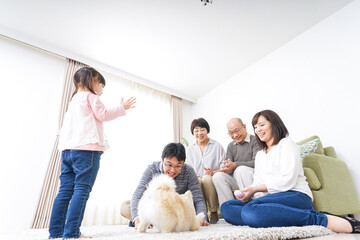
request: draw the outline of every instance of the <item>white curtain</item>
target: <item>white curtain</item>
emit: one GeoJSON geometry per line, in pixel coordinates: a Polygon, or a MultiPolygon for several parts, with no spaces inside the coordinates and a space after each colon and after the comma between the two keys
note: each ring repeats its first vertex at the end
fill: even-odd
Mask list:
{"type": "Polygon", "coordinates": [[[121,97],[125,100],[132,96],[137,98],[136,108],[128,110],[126,116],[121,117],[112,121],[104,123],[104,130],[109,141],[110,147],[101,157],[99,174],[89,198],[83,222],[83,225],[126,224],[129,222],[120,216],[120,206],[123,201],[130,199],[136,187],[145,168],[154,161],[161,161],[161,154],[164,146],[168,143],[173,141],[173,133],[171,109],[171,96],[153,89],[143,86],[104,72],[101,72],[105,78],[106,84],[101,99],[106,107],[114,107],[120,103],[121,97]]]}
{"type": "MultiPolygon", "coordinates": [[[[45,228],[49,226],[53,202],[58,192],[60,183],[59,178],[60,172],[61,158],[61,154],[58,150],[58,145],[59,135],[57,135],[54,143],[48,166],[42,188],[32,224],[32,228],[45,228]]],[[[66,112],[72,95],[75,89],[73,82],[73,77],[76,71],[86,65],[67,58],[67,61],[65,69],[64,84],[59,116],[58,128],[59,132],[62,126],[64,117],[66,112]]]]}
{"type": "Polygon", "coordinates": [[[171,96],[171,105],[173,125],[173,131],[174,141],[177,142],[181,143],[182,141],[182,99],[174,96],[171,96]]]}

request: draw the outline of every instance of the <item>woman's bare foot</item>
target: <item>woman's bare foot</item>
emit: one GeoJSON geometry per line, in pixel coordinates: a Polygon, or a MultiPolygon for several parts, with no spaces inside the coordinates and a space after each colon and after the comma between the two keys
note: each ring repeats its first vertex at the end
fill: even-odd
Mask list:
{"type": "Polygon", "coordinates": [[[350,223],[346,220],[340,217],[331,215],[325,214],[326,215],[328,219],[328,223],[327,228],[335,232],[344,233],[351,233],[352,231],[352,227],[350,223]]]}

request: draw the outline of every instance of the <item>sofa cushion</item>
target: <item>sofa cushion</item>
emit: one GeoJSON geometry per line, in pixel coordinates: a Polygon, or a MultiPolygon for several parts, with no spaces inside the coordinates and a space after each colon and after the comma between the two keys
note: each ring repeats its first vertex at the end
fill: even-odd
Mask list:
{"type": "Polygon", "coordinates": [[[305,155],[307,155],[311,153],[315,153],[318,147],[319,143],[319,139],[318,138],[314,138],[316,139],[311,140],[300,145],[299,145],[300,155],[302,159],[305,155]]]}
{"type": "Polygon", "coordinates": [[[321,187],[321,183],[318,178],[315,172],[310,168],[304,167],[303,170],[304,170],[304,174],[311,190],[319,190],[321,187]]]}
{"type": "Polygon", "coordinates": [[[317,148],[315,152],[315,153],[324,155],[324,149],[320,139],[318,136],[315,135],[310,137],[303,139],[305,140],[300,140],[302,141],[296,143],[299,145],[301,145],[315,139],[319,139],[319,143],[317,148]]]}
{"type": "Polygon", "coordinates": [[[330,146],[329,147],[325,147],[324,149],[324,153],[325,155],[330,157],[337,158],[337,155],[335,150],[334,147],[330,146]]]}

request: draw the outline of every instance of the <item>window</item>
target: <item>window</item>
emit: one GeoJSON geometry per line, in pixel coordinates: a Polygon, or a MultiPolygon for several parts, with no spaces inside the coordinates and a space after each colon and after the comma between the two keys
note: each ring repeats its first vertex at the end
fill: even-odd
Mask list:
{"type": "Polygon", "coordinates": [[[102,72],[106,82],[101,99],[107,108],[114,107],[121,102],[121,96],[125,100],[132,96],[137,97],[137,102],[134,109],[127,110],[127,115],[109,122],[104,122],[104,131],[108,139],[110,147],[101,157],[99,172],[87,205],[83,225],[104,224],[120,224],[120,207],[122,202],[126,200],[130,200],[134,191],[138,184],[145,168],[154,161],[161,161],[161,154],[163,149],[166,144],[173,141],[172,120],[170,102],[171,96],[161,92],[110,74],[102,72]]]}

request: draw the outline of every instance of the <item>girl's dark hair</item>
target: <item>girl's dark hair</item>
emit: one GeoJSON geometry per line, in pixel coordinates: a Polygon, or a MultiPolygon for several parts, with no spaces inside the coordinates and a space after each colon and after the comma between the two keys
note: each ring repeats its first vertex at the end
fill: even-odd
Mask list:
{"type": "Polygon", "coordinates": [[[169,158],[176,157],[178,161],[185,161],[186,157],[185,149],[183,145],[184,144],[178,143],[168,143],[163,150],[161,159],[164,160],[165,158],[169,158]]]}
{"type": "Polygon", "coordinates": [[[95,79],[105,86],[105,80],[103,76],[96,70],[94,68],[88,67],[83,67],[75,72],[73,80],[75,86],[75,90],[72,96],[74,96],[77,92],[79,87],[86,87],[88,90],[94,94],[96,94],[92,88],[92,84],[95,79]]]}
{"type": "Polygon", "coordinates": [[[208,133],[210,133],[210,127],[207,121],[203,118],[197,118],[199,119],[194,119],[191,124],[191,133],[194,134],[194,128],[197,127],[206,128],[208,133]]]}
{"type": "MultiPolygon", "coordinates": [[[[255,131],[255,126],[257,123],[260,116],[262,116],[266,118],[270,123],[272,128],[272,134],[274,137],[273,143],[271,144],[275,145],[279,143],[281,139],[282,139],[288,136],[288,131],[285,125],[281,119],[278,115],[278,114],[271,110],[264,110],[255,114],[252,120],[252,124],[255,131]]],[[[260,149],[261,150],[265,150],[268,148],[265,142],[261,141],[259,137],[255,134],[258,145],[260,149]]]]}

